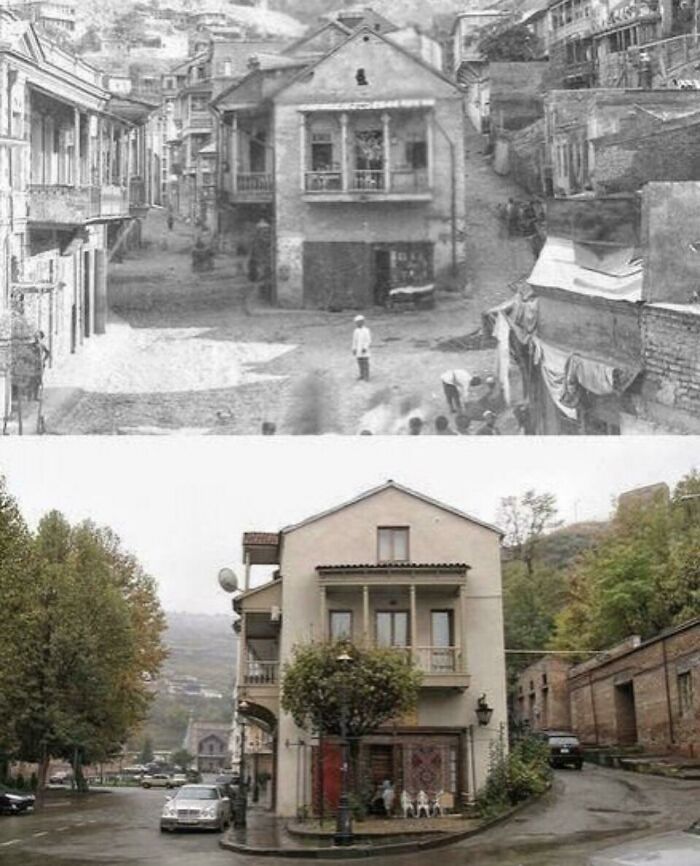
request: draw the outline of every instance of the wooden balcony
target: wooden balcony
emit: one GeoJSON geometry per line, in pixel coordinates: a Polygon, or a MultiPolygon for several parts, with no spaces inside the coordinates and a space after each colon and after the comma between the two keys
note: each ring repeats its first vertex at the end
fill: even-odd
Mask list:
{"type": "Polygon", "coordinates": [[[309,171],[305,172],[304,191],[304,200],[310,202],[377,201],[430,201],[433,195],[430,185],[428,169],[399,168],[388,171],[381,169],[357,169],[349,171],[344,178],[342,170],[322,171],[309,171]]]}
{"type": "Polygon", "coordinates": [[[235,188],[231,193],[231,198],[233,202],[248,203],[268,203],[272,201],[274,181],[271,173],[253,172],[255,173],[238,173],[236,177],[236,184],[235,188]]]}
{"type": "Polygon", "coordinates": [[[31,223],[49,225],[80,225],[90,221],[97,221],[129,217],[129,198],[127,188],[119,186],[83,186],[77,187],[70,185],[50,184],[52,185],[30,185],[28,195],[28,218],[31,223]]]}

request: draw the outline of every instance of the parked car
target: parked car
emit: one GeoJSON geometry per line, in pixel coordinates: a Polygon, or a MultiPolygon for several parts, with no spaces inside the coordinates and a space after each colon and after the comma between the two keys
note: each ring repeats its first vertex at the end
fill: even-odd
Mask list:
{"type": "Polygon", "coordinates": [[[188,780],[187,775],[182,773],[175,773],[170,778],[170,787],[179,787],[183,785],[187,784],[188,780]]]}
{"type": "Polygon", "coordinates": [[[0,785],[0,813],[9,814],[16,814],[24,812],[34,807],[35,799],[34,795],[11,789],[4,785],[0,785]]]}
{"type": "Polygon", "coordinates": [[[57,771],[50,776],[48,780],[49,784],[56,785],[63,785],[70,784],[74,775],[68,771],[57,771]]]}
{"type": "Polygon", "coordinates": [[[656,866],[700,866],[700,819],[686,830],[660,834],[639,839],[605,849],[589,858],[589,866],[645,866],[652,863],[656,866]]]}
{"type": "Polygon", "coordinates": [[[219,785],[192,785],[188,784],[181,787],[173,796],[169,797],[163,809],[160,821],[161,832],[179,829],[210,829],[223,832],[231,821],[231,806],[230,799],[219,785]]]}
{"type": "Polygon", "coordinates": [[[144,776],[141,782],[142,788],[161,787],[169,788],[173,787],[170,774],[160,773],[153,774],[144,776]]]}
{"type": "Polygon", "coordinates": [[[549,748],[549,762],[552,767],[574,766],[577,770],[582,770],[583,762],[583,753],[580,742],[573,733],[562,731],[548,731],[541,734],[549,748]]]}

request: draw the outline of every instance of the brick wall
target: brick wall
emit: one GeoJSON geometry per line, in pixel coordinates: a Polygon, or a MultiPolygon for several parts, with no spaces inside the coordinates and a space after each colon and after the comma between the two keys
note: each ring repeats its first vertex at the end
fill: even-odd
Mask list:
{"type": "Polygon", "coordinates": [[[656,402],[670,408],[687,412],[700,417],[700,308],[664,307],[656,305],[646,305],[642,312],[643,363],[646,373],[646,387],[648,395],[656,402]]]}
{"type": "Polygon", "coordinates": [[[554,657],[546,657],[527,667],[518,678],[513,709],[516,722],[526,722],[531,730],[570,730],[571,723],[568,692],[568,672],[571,665],[564,660],[554,657]]]}
{"type": "Polygon", "coordinates": [[[691,756],[700,756],[700,619],[695,619],[663,638],[645,642],[636,649],[610,660],[595,664],[582,665],[572,669],[569,678],[572,727],[584,743],[610,746],[637,743],[647,751],[659,753],[676,752],[691,756]]]}

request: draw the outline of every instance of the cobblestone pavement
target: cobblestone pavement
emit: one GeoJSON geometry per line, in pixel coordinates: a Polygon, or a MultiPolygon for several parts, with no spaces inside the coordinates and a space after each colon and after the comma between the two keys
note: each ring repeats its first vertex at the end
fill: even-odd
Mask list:
{"type": "MultiPolygon", "coordinates": [[[[436,310],[391,313],[382,309],[366,313],[373,333],[372,382],[359,382],[350,349],[353,313],[274,310],[251,299],[242,261],[230,255],[218,255],[214,272],[194,275],[190,269],[191,228],[181,223],[168,233],[162,211],[153,211],[148,217],[145,236],[150,246],[111,266],[109,295],[112,318],[108,335],[98,338],[49,379],[47,421],[49,434],[165,433],[256,434],[265,420],[274,422],[279,433],[357,433],[368,427],[373,433],[404,433],[409,414],[421,414],[429,431],[436,415],[446,412],[439,377],[445,369],[459,366],[481,375],[494,371],[494,350],[464,351],[459,340],[479,328],[482,310],[509,297],[508,283],[528,272],[534,260],[525,240],[506,238],[496,216],[496,205],[519,191],[509,180],[496,176],[482,150],[482,137],[471,131],[466,142],[468,193],[466,283],[462,292],[440,295],[436,310]]],[[[502,432],[515,432],[511,417],[498,420],[502,432]]]]}

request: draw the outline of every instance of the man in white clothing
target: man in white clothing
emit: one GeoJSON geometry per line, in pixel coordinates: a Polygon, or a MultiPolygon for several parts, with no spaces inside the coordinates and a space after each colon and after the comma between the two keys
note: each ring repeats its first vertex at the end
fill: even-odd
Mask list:
{"type": "Polygon", "coordinates": [[[473,377],[466,369],[451,369],[442,374],[441,379],[448,407],[453,412],[459,412],[467,401],[470,387],[479,385],[481,381],[479,377],[473,377]]]}
{"type": "Polygon", "coordinates": [[[370,357],[371,333],[365,322],[364,316],[360,315],[355,317],[355,329],[353,334],[352,351],[358,362],[360,380],[369,381],[370,375],[370,357]]]}

